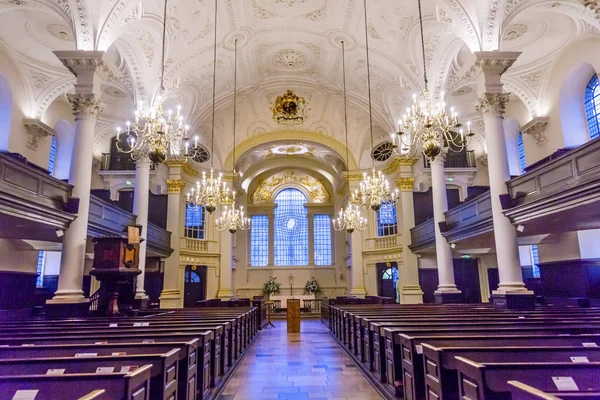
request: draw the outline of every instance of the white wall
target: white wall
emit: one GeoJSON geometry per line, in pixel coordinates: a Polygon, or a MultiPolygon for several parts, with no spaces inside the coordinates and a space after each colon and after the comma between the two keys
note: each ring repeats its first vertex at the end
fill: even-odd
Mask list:
{"type": "Polygon", "coordinates": [[[578,231],[577,234],[579,244],[580,256],[582,259],[595,258],[600,258],[600,229],[590,230],[578,231]]]}
{"type": "Polygon", "coordinates": [[[4,239],[0,239],[0,271],[13,271],[33,273],[37,272],[38,251],[17,249],[10,240],[4,239]]]}

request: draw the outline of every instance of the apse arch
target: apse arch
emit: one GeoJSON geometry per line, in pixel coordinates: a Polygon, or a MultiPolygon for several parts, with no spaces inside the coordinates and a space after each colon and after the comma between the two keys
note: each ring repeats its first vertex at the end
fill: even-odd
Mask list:
{"type": "Polygon", "coordinates": [[[10,133],[10,129],[13,106],[13,99],[11,86],[7,79],[0,73],[0,150],[8,150],[10,133]]]}
{"type": "Polygon", "coordinates": [[[587,121],[584,106],[585,89],[590,79],[596,72],[591,64],[587,63],[582,63],[569,71],[562,83],[559,98],[559,105],[564,144],[567,147],[580,145],[590,140],[587,121]]]}

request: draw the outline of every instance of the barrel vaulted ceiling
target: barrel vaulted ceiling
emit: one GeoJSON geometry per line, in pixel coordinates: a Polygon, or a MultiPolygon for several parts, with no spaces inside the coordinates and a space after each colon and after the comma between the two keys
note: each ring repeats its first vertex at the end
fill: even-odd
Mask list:
{"type": "MultiPolygon", "coordinates": [[[[348,81],[350,149],[361,166],[368,162],[369,147],[365,42],[362,0],[218,0],[217,98],[215,159],[222,163],[232,150],[233,92],[233,45],[237,38],[239,51],[238,143],[255,136],[281,129],[273,120],[269,107],[277,96],[290,89],[307,100],[307,121],[297,130],[310,130],[344,142],[341,41],[345,41],[348,81]]],[[[26,112],[40,118],[51,103],[72,88],[73,78],[53,54],[53,50],[103,50],[114,76],[102,86],[102,98],[105,105],[96,130],[95,154],[106,151],[116,124],[128,118],[135,103],[155,101],[160,73],[163,0],[0,0],[0,46],[18,68],[25,86],[29,87],[26,112]]],[[[463,116],[476,118],[474,107],[477,88],[468,73],[474,59],[472,52],[483,50],[516,50],[524,52],[505,77],[506,88],[516,94],[533,116],[539,113],[538,98],[551,65],[565,47],[584,36],[599,34],[599,21],[577,1],[503,0],[423,0],[426,60],[430,91],[436,96],[444,90],[463,116]]],[[[409,103],[412,95],[424,91],[416,0],[367,0],[372,89],[376,143],[385,140],[409,103]]],[[[166,92],[164,99],[168,105],[182,104],[194,130],[200,134],[202,143],[210,147],[214,0],[169,0],[167,28],[166,92]]]]}

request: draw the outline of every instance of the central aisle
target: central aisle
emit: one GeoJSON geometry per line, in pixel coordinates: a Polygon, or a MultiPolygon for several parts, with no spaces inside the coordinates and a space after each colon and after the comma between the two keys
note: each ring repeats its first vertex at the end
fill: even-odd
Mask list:
{"type": "Polygon", "coordinates": [[[218,400],[292,400],[301,399],[324,400],[378,400],[382,399],[328,332],[325,326],[318,320],[302,320],[302,334],[286,334],[286,321],[274,321],[275,328],[270,327],[260,332],[257,339],[218,400]]]}

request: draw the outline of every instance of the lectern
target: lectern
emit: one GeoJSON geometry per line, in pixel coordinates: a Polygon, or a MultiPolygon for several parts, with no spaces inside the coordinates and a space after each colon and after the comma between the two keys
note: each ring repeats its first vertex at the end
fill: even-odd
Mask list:
{"type": "Polygon", "coordinates": [[[300,320],[301,322],[300,313],[300,299],[287,299],[287,333],[300,333],[300,320]]]}
{"type": "Polygon", "coordinates": [[[97,299],[97,313],[103,315],[114,315],[131,310],[134,302],[136,287],[136,276],[142,273],[138,268],[139,254],[139,227],[133,227],[138,229],[129,229],[128,237],[103,237],[94,239],[94,259],[93,268],[90,274],[96,277],[101,283],[97,299]]]}

